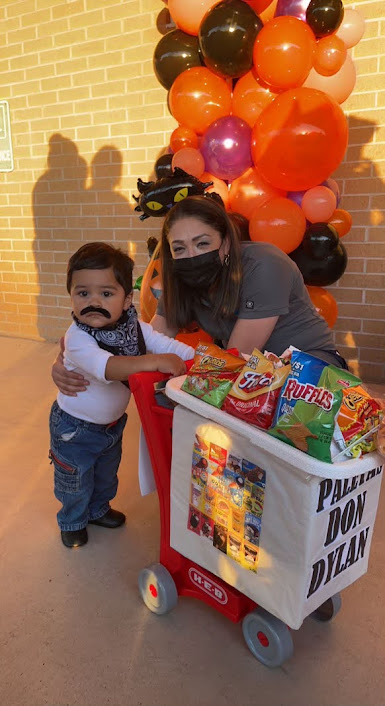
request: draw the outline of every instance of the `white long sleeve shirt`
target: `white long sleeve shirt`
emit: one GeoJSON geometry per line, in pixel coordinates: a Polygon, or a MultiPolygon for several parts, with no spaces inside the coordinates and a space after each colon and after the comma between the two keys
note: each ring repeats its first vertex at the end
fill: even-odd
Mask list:
{"type": "MultiPolygon", "coordinates": [[[[113,354],[99,347],[95,339],[86,332],[82,330],[73,322],[65,334],[65,343],[64,364],[67,369],[82,374],[90,383],[86,390],[78,393],[76,397],[70,397],[59,392],[57,398],[58,405],[64,411],[77,418],[99,424],[108,424],[120,418],[124,413],[130,398],[130,390],[119,381],[106,380],[105,375],[107,361],[113,354]]],[[[179,355],[184,361],[194,358],[194,349],[181,342],[175,340],[155,331],[150,324],[139,321],[148,353],[173,353],[179,355]]]]}

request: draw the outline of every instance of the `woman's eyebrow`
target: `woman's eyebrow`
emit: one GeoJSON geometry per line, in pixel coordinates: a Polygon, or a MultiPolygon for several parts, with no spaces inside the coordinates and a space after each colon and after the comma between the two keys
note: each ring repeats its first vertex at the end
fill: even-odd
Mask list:
{"type": "MultiPolygon", "coordinates": [[[[203,237],[211,237],[210,234],[202,233],[192,238],[192,242],[193,242],[197,241],[203,237]]],[[[187,241],[183,240],[175,239],[170,242],[173,244],[181,244],[185,245],[187,241]]]]}

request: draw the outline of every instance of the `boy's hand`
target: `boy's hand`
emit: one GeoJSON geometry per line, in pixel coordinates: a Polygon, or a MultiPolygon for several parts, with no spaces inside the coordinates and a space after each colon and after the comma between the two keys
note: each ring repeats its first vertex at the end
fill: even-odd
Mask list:
{"type": "Polygon", "coordinates": [[[180,357],[175,354],[159,354],[157,357],[157,370],[165,374],[169,374],[175,377],[177,377],[186,373],[186,364],[180,357]]]}
{"type": "Polygon", "coordinates": [[[77,393],[86,390],[89,383],[83,376],[77,373],[69,371],[64,367],[63,359],[64,347],[64,339],[60,338],[60,351],[52,367],[51,374],[55,384],[64,395],[71,396],[77,396],[77,393]]]}

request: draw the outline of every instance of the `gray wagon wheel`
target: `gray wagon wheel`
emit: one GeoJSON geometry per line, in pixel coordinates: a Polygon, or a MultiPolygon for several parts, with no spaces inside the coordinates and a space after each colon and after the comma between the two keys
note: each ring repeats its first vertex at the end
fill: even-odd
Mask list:
{"type": "Polygon", "coordinates": [[[250,650],[257,660],[266,666],[275,667],[282,665],[286,660],[290,658],[293,652],[293,644],[291,634],[289,628],[280,620],[263,609],[259,608],[246,615],[242,623],[243,634],[246,642],[250,650]]]}
{"type": "Polygon", "coordinates": [[[178,595],[174,580],[168,570],[161,563],[155,563],[141,571],[138,578],[139,590],[145,605],[153,612],[157,614],[164,614],[170,611],[176,606],[178,599],[178,595]]]}

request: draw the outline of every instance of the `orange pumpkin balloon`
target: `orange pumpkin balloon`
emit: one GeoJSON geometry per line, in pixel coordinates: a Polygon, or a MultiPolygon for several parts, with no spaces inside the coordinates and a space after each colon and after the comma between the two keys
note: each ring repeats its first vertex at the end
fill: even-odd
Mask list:
{"type": "Polygon", "coordinates": [[[170,140],[170,144],[171,150],[175,153],[184,147],[188,147],[197,149],[199,144],[199,139],[195,132],[189,128],[185,126],[180,126],[175,129],[171,135],[170,140]]]}
{"type": "Polygon", "coordinates": [[[257,35],[253,51],[253,60],[256,71],[261,80],[278,91],[285,90],[299,86],[304,82],[312,67],[316,46],[315,36],[309,26],[299,18],[288,16],[280,16],[268,22],[257,35]]]}
{"type": "Polygon", "coordinates": [[[193,67],[178,75],[169,91],[169,99],[170,111],[177,122],[188,127],[197,134],[202,134],[212,123],[220,118],[230,114],[231,110],[231,90],[224,79],[214,74],[205,67],[193,67]]]}
{"type": "Polygon", "coordinates": [[[265,181],[255,168],[251,167],[245,172],[231,183],[229,194],[229,204],[232,211],[240,213],[249,220],[257,207],[276,197],[285,196],[286,192],[275,188],[265,181]]]}
{"type": "Polygon", "coordinates": [[[228,208],[229,204],[229,189],[227,184],[224,180],[220,179],[213,175],[208,172],[204,172],[199,179],[203,182],[213,181],[213,186],[206,189],[205,193],[209,192],[213,192],[217,193],[221,197],[226,209],[228,208]]]}
{"type": "Polygon", "coordinates": [[[140,291],[140,311],[141,317],[145,322],[149,322],[155,314],[159,298],[160,299],[162,292],[162,285],[159,252],[159,247],[157,246],[149,263],[144,273],[140,291]]]}
{"type": "Polygon", "coordinates": [[[350,230],[352,225],[352,217],[350,213],[345,210],[341,209],[334,210],[334,212],[328,222],[336,229],[340,238],[347,234],[350,230]]]}
{"type": "Polygon", "coordinates": [[[289,199],[281,197],[277,197],[269,201],[255,210],[250,220],[249,226],[250,240],[268,242],[275,245],[286,253],[290,253],[300,245],[306,230],[306,220],[302,209],[295,203],[289,199]]]}
{"type": "Polygon", "coordinates": [[[275,96],[268,87],[262,84],[254,72],[249,71],[237,81],[233,92],[232,107],[232,113],[248,123],[252,128],[264,108],[271,103],[275,96]]]}
{"type": "Polygon", "coordinates": [[[337,320],[338,314],[338,306],[336,301],[332,294],[329,291],[322,287],[312,286],[306,286],[312,302],[319,314],[323,316],[331,329],[334,326],[337,320]]]}
{"type": "Polygon", "coordinates": [[[314,65],[313,67],[316,72],[324,76],[330,76],[336,73],[342,67],[347,55],[347,50],[343,40],[334,34],[322,38],[318,41],[314,59],[314,65]]]}
{"type": "Polygon", "coordinates": [[[320,184],[327,179],[342,161],[348,143],[348,129],[346,117],[338,104],[323,92],[313,89],[301,87],[286,91],[275,98],[260,115],[252,131],[252,155],[254,164],[263,177],[274,186],[289,191],[307,190],[320,184]]]}

